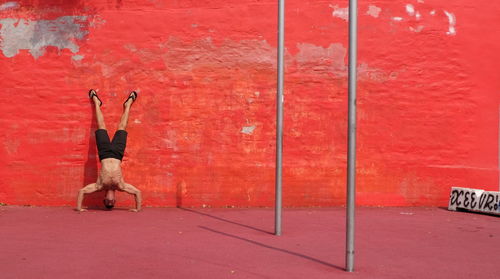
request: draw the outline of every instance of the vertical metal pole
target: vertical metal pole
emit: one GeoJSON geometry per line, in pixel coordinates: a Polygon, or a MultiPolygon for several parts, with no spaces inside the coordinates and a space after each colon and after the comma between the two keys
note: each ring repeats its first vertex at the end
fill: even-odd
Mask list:
{"type": "Polygon", "coordinates": [[[283,103],[284,73],[284,17],[285,0],[279,0],[278,25],[278,55],[277,100],[277,120],[276,143],[276,159],[275,182],[275,191],[276,195],[275,200],[275,235],[279,236],[281,233],[282,195],[282,172],[283,126],[283,103]]]}
{"type": "Polygon", "coordinates": [[[498,127],[498,182],[499,192],[500,190],[500,104],[499,106],[499,110],[498,127]]]}
{"type": "Polygon", "coordinates": [[[346,226],[346,271],[352,272],[354,268],[354,240],[355,218],[355,196],[356,192],[355,188],[356,176],[356,97],[357,75],[357,0],[349,0],[349,51],[348,96],[348,154],[347,187],[347,203],[346,226]]]}

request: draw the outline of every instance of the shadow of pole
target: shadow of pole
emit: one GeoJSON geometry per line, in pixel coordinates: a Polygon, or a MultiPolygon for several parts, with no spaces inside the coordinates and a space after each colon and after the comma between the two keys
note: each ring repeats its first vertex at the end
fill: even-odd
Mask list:
{"type": "Polygon", "coordinates": [[[329,263],[312,257],[295,252],[280,248],[271,246],[266,244],[234,235],[222,232],[206,227],[202,226],[198,226],[199,228],[231,238],[236,239],[252,244],[262,247],[285,253],[305,259],[333,268],[345,271],[345,269],[339,266],[335,265],[329,263]]]}
{"type": "Polygon", "coordinates": [[[197,211],[190,209],[184,208],[180,208],[179,206],[179,209],[196,214],[204,216],[217,220],[221,221],[235,225],[250,229],[263,233],[268,234],[274,234],[271,232],[267,231],[257,228],[247,225],[239,223],[229,220],[225,219],[215,216],[197,211]]]}

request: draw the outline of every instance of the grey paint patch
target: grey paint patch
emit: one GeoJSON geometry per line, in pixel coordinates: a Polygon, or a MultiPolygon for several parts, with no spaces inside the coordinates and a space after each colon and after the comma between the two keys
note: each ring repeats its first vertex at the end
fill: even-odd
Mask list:
{"type": "Polygon", "coordinates": [[[320,66],[325,67],[330,71],[340,76],[347,75],[347,68],[345,62],[345,58],[347,54],[347,50],[342,44],[338,43],[333,43],[327,48],[307,43],[298,43],[297,46],[299,50],[295,58],[298,63],[300,67],[316,67],[320,66]]]}
{"type": "Polygon", "coordinates": [[[382,9],[374,5],[369,5],[368,10],[366,13],[366,14],[371,16],[375,18],[378,18],[380,13],[382,10],[382,9]]]}
{"type": "Polygon", "coordinates": [[[76,55],[72,56],[72,59],[76,61],[79,61],[83,59],[84,57],[84,55],[76,55]]]}
{"type": "Polygon", "coordinates": [[[35,59],[43,55],[47,46],[52,46],[56,47],[60,50],[66,48],[76,54],[79,50],[79,46],[76,44],[77,40],[82,40],[89,31],[83,30],[86,25],[87,16],[65,16],[52,20],[39,20],[33,21],[22,19],[5,18],[0,20],[1,27],[0,32],[0,48],[5,56],[10,58],[18,54],[19,50],[26,49],[30,52],[35,59]]]}
{"type": "Polygon", "coordinates": [[[242,128],[241,133],[248,134],[249,134],[249,135],[253,133],[256,127],[257,126],[246,126],[242,128]]]}
{"type": "Polygon", "coordinates": [[[0,6],[0,11],[11,9],[15,9],[19,7],[19,4],[16,2],[7,2],[1,5],[0,6]]]}
{"type": "MultiPolygon", "coordinates": [[[[254,65],[273,65],[270,67],[275,67],[276,63],[276,50],[263,40],[244,40],[238,41],[226,40],[219,46],[212,43],[212,39],[207,37],[192,43],[183,42],[180,38],[170,37],[168,41],[160,44],[160,48],[166,50],[162,57],[167,67],[173,68],[177,71],[192,71],[193,68],[200,65],[209,65],[220,64],[233,67],[242,67],[249,64],[254,65]]],[[[151,51],[147,52],[143,50],[142,54],[157,59],[159,53],[155,51],[151,51]]]]}
{"type": "Polygon", "coordinates": [[[134,45],[130,43],[129,44],[125,44],[123,47],[128,50],[132,52],[136,52],[137,51],[137,47],[134,45]]]}
{"type": "Polygon", "coordinates": [[[93,28],[96,28],[100,26],[105,24],[107,22],[103,18],[98,15],[92,17],[89,23],[89,26],[93,28]]]}
{"type": "Polygon", "coordinates": [[[13,154],[17,153],[18,149],[18,148],[20,144],[19,140],[12,139],[10,140],[4,141],[5,149],[9,155],[13,155],[13,154]]]}

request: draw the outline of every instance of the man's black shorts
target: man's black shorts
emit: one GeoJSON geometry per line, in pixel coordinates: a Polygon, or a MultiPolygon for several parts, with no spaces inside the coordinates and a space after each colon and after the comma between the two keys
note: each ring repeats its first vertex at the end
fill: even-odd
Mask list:
{"type": "Polygon", "coordinates": [[[126,145],[127,136],[127,132],[124,130],[117,130],[115,133],[111,142],[108,135],[107,130],[103,129],[99,129],[95,131],[97,148],[98,148],[99,159],[102,160],[108,158],[113,158],[121,160],[123,158],[126,145]]]}

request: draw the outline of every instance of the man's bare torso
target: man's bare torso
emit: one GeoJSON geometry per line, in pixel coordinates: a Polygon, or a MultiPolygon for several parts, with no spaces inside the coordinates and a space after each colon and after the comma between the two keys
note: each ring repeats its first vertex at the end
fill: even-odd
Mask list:
{"type": "Polygon", "coordinates": [[[107,190],[119,190],[119,188],[123,188],[124,179],[123,178],[121,168],[121,161],[117,159],[112,158],[108,158],[101,161],[101,168],[96,184],[97,187],[107,190]]]}

